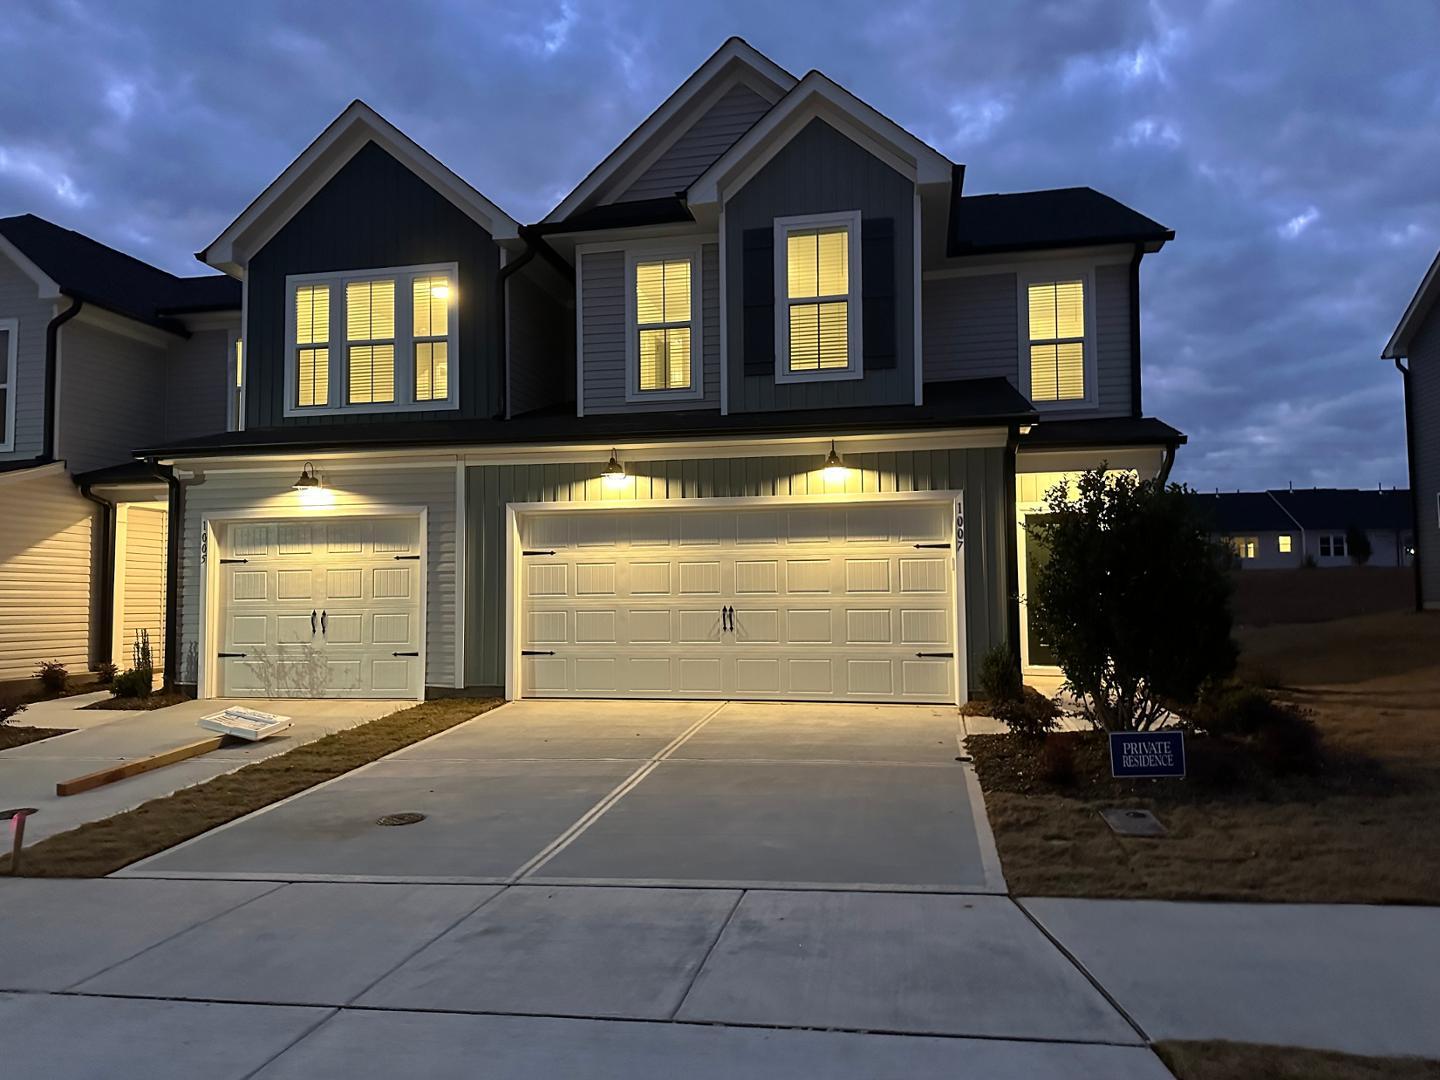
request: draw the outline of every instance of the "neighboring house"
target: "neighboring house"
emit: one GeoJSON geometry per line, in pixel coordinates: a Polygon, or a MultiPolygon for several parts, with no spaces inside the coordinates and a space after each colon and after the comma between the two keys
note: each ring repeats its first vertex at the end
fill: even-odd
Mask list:
{"type": "Polygon", "coordinates": [[[1436,256],[1382,353],[1382,358],[1393,360],[1403,379],[1410,484],[1416,530],[1416,609],[1440,609],[1440,307],[1435,303],[1440,296],[1440,255],[1436,256]]]}
{"type": "Polygon", "coordinates": [[[1352,530],[1364,531],[1372,549],[1365,565],[1381,567],[1410,566],[1415,558],[1411,494],[1408,490],[1312,489],[1204,494],[1191,496],[1211,523],[1213,532],[1229,541],[1240,568],[1248,570],[1299,568],[1309,561],[1318,567],[1349,566],[1357,562],[1357,553],[1351,549],[1352,530]]]}
{"type": "Polygon", "coordinates": [[[1141,412],[1139,262],[1174,236],[1168,229],[1090,188],[966,196],[963,169],[818,72],[796,78],[738,39],[730,39],[538,224],[523,227],[364,104],[353,103],[200,256],[245,285],[243,430],[148,441],[139,455],[175,472],[182,522],[171,674],[203,695],[402,696],[496,687],[508,695],[964,702],[985,649],[1010,643],[1035,679],[1056,675],[1025,622],[1026,524],[1057,480],[1100,463],[1150,476],[1166,473],[1183,435],[1141,412]]]}
{"type": "Polygon", "coordinates": [[[0,219],[0,520],[0,684],[30,678],[41,661],[60,660],[76,675],[109,661],[128,668],[136,634],[149,636],[156,665],[163,663],[168,487],[152,466],[134,460],[133,448],[158,437],[183,438],[225,431],[234,414],[233,386],[241,288],[223,275],[179,278],[38,217],[27,215],[0,219]]]}

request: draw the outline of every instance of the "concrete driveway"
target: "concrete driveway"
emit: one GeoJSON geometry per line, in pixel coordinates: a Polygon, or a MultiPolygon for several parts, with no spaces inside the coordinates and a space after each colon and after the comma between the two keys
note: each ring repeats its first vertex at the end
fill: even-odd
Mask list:
{"type": "Polygon", "coordinates": [[[972,769],[961,761],[960,722],[954,708],[932,707],[683,702],[527,701],[511,703],[441,735],[130,868],[127,875],[398,882],[873,889],[979,893],[1005,891],[972,769]],[[405,810],[424,813],[427,820],[405,828],[376,827],[376,818],[405,810]]]}

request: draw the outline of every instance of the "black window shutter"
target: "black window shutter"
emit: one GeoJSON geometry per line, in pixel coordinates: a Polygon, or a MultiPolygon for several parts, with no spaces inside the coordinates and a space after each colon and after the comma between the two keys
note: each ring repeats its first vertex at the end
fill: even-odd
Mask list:
{"type": "Polygon", "coordinates": [[[898,364],[895,238],[893,218],[865,218],[862,223],[861,251],[862,273],[863,357],[865,371],[893,369],[898,364]]]}
{"type": "Polygon", "coordinates": [[[774,244],[772,227],[743,230],[742,243],[743,369],[745,375],[773,375],[775,359],[774,283],[774,244]]]}

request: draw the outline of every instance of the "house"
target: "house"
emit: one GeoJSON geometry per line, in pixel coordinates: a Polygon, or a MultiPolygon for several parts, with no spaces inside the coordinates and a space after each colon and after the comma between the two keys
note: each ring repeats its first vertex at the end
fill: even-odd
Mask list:
{"type": "Polygon", "coordinates": [[[0,519],[0,685],[30,679],[41,661],[60,660],[76,675],[111,661],[128,668],[137,634],[150,638],[157,667],[163,661],[169,486],[154,468],[132,456],[135,446],[160,438],[179,439],[223,432],[236,421],[234,394],[241,286],[224,275],[178,277],[36,216],[0,218],[0,519]]]}
{"type": "Polygon", "coordinates": [[[880,702],[964,702],[985,649],[1010,643],[1035,679],[1056,674],[1025,618],[1026,524],[1058,479],[1099,463],[1153,477],[1167,472],[1183,435],[1142,412],[1139,311],[1140,262],[1174,237],[1168,228],[1092,189],[966,195],[964,169],[819,72],[795,77],[739,39],[730,39],[536,224],[523,226],[362,102],[353,103],[199,255],[243,285],[243,389],[239,430],[137,441],[138,456],[171,473],[179,534],[169,675],[205,696],[295,694],[409,697],[494,687],[508,696],[799,699],[880,702]]]}
{"type": "Polygon", "coordinates": [[[1440,609],[1440,311],[1435,303],[1440,294],[1440,255],[1436,256],[1382,352],[1382,358],[1392,360],[1403,378],[1409,478],[1416,531],[1416,609],[1440,609]]]}
{"type": "Polygon", "coordinates": [[[1356,530],[1364,533],[1370,545],[1366,565],[1384,567],[1411,566],[1414,559],[1414,531],[1409,490],[1369,490],[1312,488],[1192,495],[1216,535],[1227,539],[1236,556],[1237,567],[1247,570],[1348,566],[1360,561],[1359,553],[1351,548],[1356,530]]]}

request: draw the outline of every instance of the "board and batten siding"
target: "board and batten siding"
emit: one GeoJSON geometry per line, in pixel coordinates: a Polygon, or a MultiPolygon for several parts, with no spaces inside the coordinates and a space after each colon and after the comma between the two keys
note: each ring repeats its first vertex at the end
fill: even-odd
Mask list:
{"type": "Polygon", "coordinates": [[[615,201],[622,202],[668,197],[686,189],[761,117],[770,109],[771,103],[748,86],[738,84],[729,90],[649,166],[615,201]]]}
{"type": "Polygon", "coordinates": [[[233,335],[238,334],[238,314],[234,330],[212,329],[194,331],[189,339],[179,341],[167,351],[165,363],[164,402],[164,433],[167,442],[227,431],[229,397],[231,390],[230,342],[233,335]]]}
{"type": "MultiPolygon", "coordinates": [[[[0,463],[37,457],[42,450],[44,413],[46,329],[55,312],[55,304],[40,300],[36,283],[6,256],[0,254],[0,318],[18,320],[16,373],[14,384],[8,389],[14,400],[15,437],[12,450],[0,453],[0,463]]],[[[0,355],[0,363],[5,363],[5,357],[0,355]]]]}
{"type": "MultiPolygon", "coordinates": [[[[499,359],[494,309],[500,249],[485,230],[378,145],[370,141],[253,256],[248,267],[248,325],[246,334],[247,426],[253,428],[290,425],[428,421],[445,418],[489,418],[501,412],[499,359]],[[285,416],[287,276],[433,264],[458,262],[457,326],[459,348],[451,351],[450,378],[458,380],[458,410],[369,413],[359,409],[313,416],[285,416]]],[[[332,394],[344,393],[337,353],[344,346],[344,326],[331,327],[332,394]]],[[[396,365],[407,361],[397,354],[396,365]]]]}
{"type": "Polygon", "coordinates": [[[556,299],[522,269],[507,280],[508,385],[510,413],[516,415],[574,399],[573,337],[575,322],[573,307],[556,299]]]}
{"type": "Polygon", "coordinates": [[[96,505],[81,497],[63,470],[42,467],[33,474],[0,475],[0,516],[5,524],[0,530],[0,680],[29,679],[42,661],[59,660],[73,673],[82,673],[89,667],[92,632],[92,599],[95,588],[93,569],[96,505]]]}
{"type": "Polygon", "coordinates": [[[1004,450],[989,448],[846,454],[852,471],[846,486],[828,486],[822,476],[823,455],[643,461],[626,461],[630,483],[617,490],[603,485],[597,462],[523,465],[472,465],[467,468],[467,527],[465,683],[477,687],[504,686],[506,612],[506,506],[513,503],[547,502],[562,503],[603,501],[621,505],[630,500],[698,500],[727,497],[784,496],[963,490],[966,519],[965,580],[967,657],[972,685],[985,649],[1007,639],[1006,524],[1013,511],[1006,501],[1004,450]]]}
{"type": "MultiPolygon", "coordinates": [[[[922,284],[922,343],[925,381],[944,381],[1003,376],[1019,389],[1020,367],[1026,351],[1020,340],[1019,285],[1015,272],[930,278],[922,284]]],[[[1097,404],[1093,409],[1046,409],[1046,416],[1061,417],[1131,415],[1131,289],[1128,263],[1100,264],[1094,268],[1095,285],[1097,404]]]]}
{"type": "Polygon", "coordinates": [[[719,269],[718,244],[708,243],[701,246],[701,298],[700,313],[702,398],[627,401],[627,339],[626,252],[606,251],[583,253],[577,273],[581,276],[584,408],[585,414],[719,408],[719,269]]]}
{"type": "Polygon", "coordinates": [[[835,406],[904,404],[914,402],[914,292],[914,183],[817,117],[808,124],[724,204],[727,251],[726,282],[727,289],[729,408],[733,412],[800,409],[835,406]],[[760,375],[744,374],[744,280],[743,269],[744,231],[772,227],[776,218],[856,210],[862,214],[862,236],[866,219],[889,219],[893,222],[897,361],[893,368],[865,371],[862,379],[777,383],[773,371],[760,375]]]}
{"type": "Polygon", "coordinates": [[[1435,305],[1409,345],[1409,355],[1412,433],[1414,457],[1413,465],[1417,507],[1416,538],[1420,563],[1422,602],[1427,607],[1440,608],[1440,305],[1435,305]]]}
{"type": "Polygon", "coordinates": [[[168,514],[164,505],[122,504],[118,509],[116,593],[115,606],[118,634],[112,643],[113,661],[121,670],[134,666],[134,646],[142,631],[148,636],[151,652],[152,670],[158,673],[164,670],[167,528],[168,514]]]}
{"type": "Polygon", "coordinates": [[[88,323],[83,314],[61,328],[57,441],[56,457],[65,460],[72,474],[133,461],[133,449],[153,443],[164,430],[166,365],[170,362],[165,349],[108,328],[88,323]]]}
{"type": "MultiPolygon", "coordinates": [[[[333,508],[352,512],[381,506],[428,507],[426,599],[426,686],[452,687],[455,669],[457,523],[456,516],[456,466],[453,460],[428,467],[386,468],[382,461],[342,470],[319,469],[325,495],[333,508]]],[[[181,611],[179,681],[195,684],[200,636],[200,598],[205,583],[201,554],[202,521],[250,511],[273,511],[275,519],[312,517],[325,520],[327,509],[306,509],[291,487],[296,469],[287,466],[284,471],[262,471],[213,474],[186,482],[184,492],[184,524],[179,582],[181,611]]]]}

